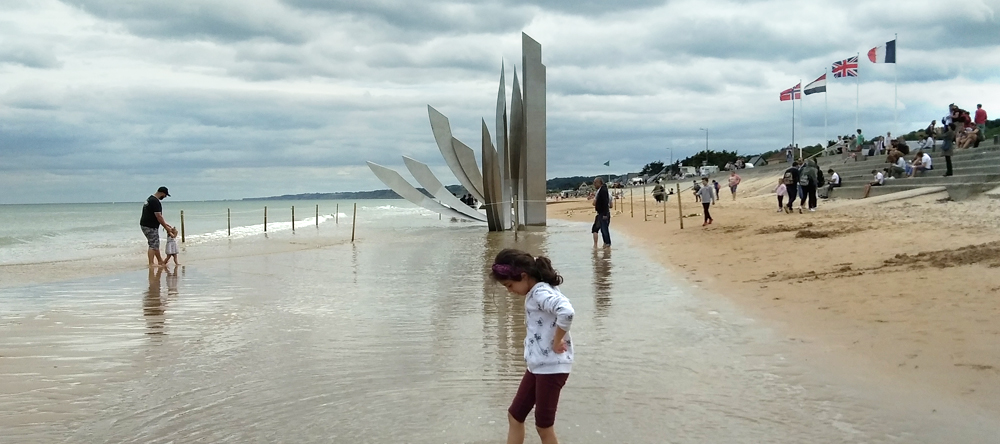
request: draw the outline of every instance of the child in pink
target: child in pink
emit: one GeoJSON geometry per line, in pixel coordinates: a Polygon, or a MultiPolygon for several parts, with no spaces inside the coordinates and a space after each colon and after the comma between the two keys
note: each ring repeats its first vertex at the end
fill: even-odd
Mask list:
{"type": "Polygon", "coordinates": [[[781,212],[784,211],[783,202],[784,198],[787,194],[787,190],[786,186],[783,182],[782,179],[778,179],[778,184],[774,191],[776,193],[778,204],[778,208],[777,212],[781,212]]]}

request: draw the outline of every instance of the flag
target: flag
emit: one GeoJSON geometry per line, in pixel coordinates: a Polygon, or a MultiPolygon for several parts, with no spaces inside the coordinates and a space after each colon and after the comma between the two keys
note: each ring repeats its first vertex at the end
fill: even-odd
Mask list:
{"type": "Polygon", "coordinates": [[[610,166],[610,160],[606,162],[602,165],[606,166],[610,166]]]}
{"type": "Polygon", "coordinates": [[[834,62],[832,69],[835,78],[848,77],[858,77],[858,57],[855,56],[842,61],[834,62]]]}
{"type": "Polygon", "coordinates": [[[814,81],[806,85],[804,89],[804,94],[809,95],[817,93],[826,93],[826,74],[825,74],[818,78],[814,81]]]}
{"type": "Polygon", "coordinates": [[[873,63],[896,63],[896,40],[888,42],[884,45],[873,48],[868,52],[868,58],[873,63]]]}
{"type": "Polygon", "coordinates": [[[801,82],[793,87],[783,91],[780,94],[780,101],[785,101],[801,99],[801,82]]]}

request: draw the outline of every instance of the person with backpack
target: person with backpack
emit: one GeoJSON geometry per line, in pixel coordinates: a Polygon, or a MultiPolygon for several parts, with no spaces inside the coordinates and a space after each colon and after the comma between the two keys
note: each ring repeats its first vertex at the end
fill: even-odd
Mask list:
{"type": "Polygon", "coordinates": [[[792,166],[784,171],[782,181],[786,186],[786,190],[788,194],[788,203],[786,207],[786,212],[791,214],[793,204],[797,194],[797,188],[800,178],[799,164],[796,160],[792,165],[792,166]]]}
{"type": "Polygon", "coordinates": [[[808,159],[801,169],[798,183],[801,187],[801,192],[799,210],[800,215],[802,213],[802,209],[806,204],[808,198],[808,208],[810,212],[814,212],[817,205],[817,189],[820,183],[820,179],[821,173],[815,159],[808,159]]]}

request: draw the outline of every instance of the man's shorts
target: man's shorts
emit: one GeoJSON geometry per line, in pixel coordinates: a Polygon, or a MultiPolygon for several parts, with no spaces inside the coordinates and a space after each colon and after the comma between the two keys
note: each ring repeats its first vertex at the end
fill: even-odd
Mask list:
{"type": "Polygon", "coordinates": [[[141,226],[142,231],[146,238],[148,244],[148,248],[152,250],[160,250],[159,231],[159,227],[153,228],[141,226]]]}

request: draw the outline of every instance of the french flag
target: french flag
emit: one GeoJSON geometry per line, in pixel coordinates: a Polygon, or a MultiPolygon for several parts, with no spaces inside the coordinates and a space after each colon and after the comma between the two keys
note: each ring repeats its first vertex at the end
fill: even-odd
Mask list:
{"type": "Polygon", "coordinates": [[[868,53],[868,58],[873,63],[896,63],[896,40],[887,42],[885,45],[872,48],[868,53]]]}

